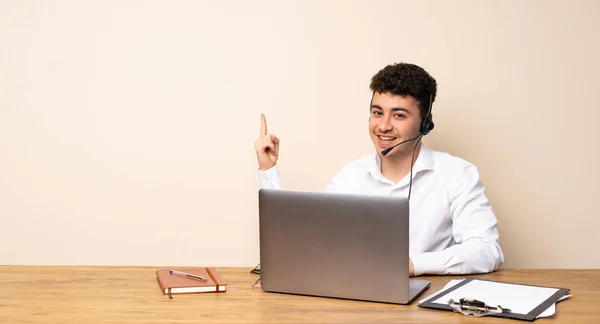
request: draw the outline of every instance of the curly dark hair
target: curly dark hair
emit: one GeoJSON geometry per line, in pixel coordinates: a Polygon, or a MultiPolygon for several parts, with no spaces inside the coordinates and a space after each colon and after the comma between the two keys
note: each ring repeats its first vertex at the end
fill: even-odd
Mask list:
{"type": "Polygon", "coordinates": [[[406,63],[396,63],[388,65],[372,77],[370,88],[373,92],[386,93],[402,96],[410,95],[416,99],[419,105],[421,116],[422,118],[427,115],[429,108],[429,102],[430,94],[434,103],[437,91],[437,84],[435,79],[427,72],[422,68],[414,64],[406,63]]]}

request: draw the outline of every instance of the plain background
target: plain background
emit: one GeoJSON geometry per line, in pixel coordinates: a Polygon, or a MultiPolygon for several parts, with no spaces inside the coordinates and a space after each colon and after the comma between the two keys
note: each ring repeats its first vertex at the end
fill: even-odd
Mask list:
{"type": "Polygon", "coordinates": [[[506,268],[600,268],[598,194],[600,154],[597,99],[600,49],[600,1],[140,1],[6,1],[0,2],[0,264],[253,266],[258,263],[257,164],[253,145],[260,132],[260,112],[267,115],[269,131],[281,138],[280,166],[287,189],[322,190],[344,164],[373,151],[367,130],[370,77],[390,62],[411,62],[423,66],[438,80],[439,92],[432,112],[436,127],[423,141],[429,147],[456,155],[476,164],[498,219],[506,268]]]}

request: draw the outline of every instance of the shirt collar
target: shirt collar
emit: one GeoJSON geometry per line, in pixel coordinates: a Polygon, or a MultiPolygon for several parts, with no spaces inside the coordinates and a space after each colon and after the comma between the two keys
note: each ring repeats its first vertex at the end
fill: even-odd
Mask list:
{"type": "MultiPolygon", "coordinates": [[[[420,150],[416,160],[413,166],[413,177],[418,173],[422,171],[430,170],[434,170],[435,166],[432,150],[428,148],[422,144],[420,150]]],[[[371,158],[367,160],[366,168],[366,172],[371,175],[374,179],[379,181],[383,181],[384,177],[381,171],[381,158],[378,153],[374,153],[371,158]]]]}

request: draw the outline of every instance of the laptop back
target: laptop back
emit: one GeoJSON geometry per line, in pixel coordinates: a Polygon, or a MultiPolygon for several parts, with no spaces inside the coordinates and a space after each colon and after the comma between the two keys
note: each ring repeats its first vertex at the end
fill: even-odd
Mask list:
{"type": "Polygon", "coordinates": [[[409,276],[408,271],[409,249],[409,212],[407,199],[398,197],[284,190],[260,189],[259,195],[260,256],[261,268],[261,286],[264,291],[405,304],[409,303],[416,296],[409,296],[409,276]]]}

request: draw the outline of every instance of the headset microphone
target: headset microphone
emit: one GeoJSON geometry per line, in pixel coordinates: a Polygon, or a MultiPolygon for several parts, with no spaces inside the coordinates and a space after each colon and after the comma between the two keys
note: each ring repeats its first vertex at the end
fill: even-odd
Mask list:
{"type": "Polygon", "coordinates": [[[386,156],[392,149],[401,144],[415,140],[422,136],[422,134],[419,134],[419,135],[413,138],[403,141],[392,146],[382,151],[381,154],[384,156],[386,156]]]}

